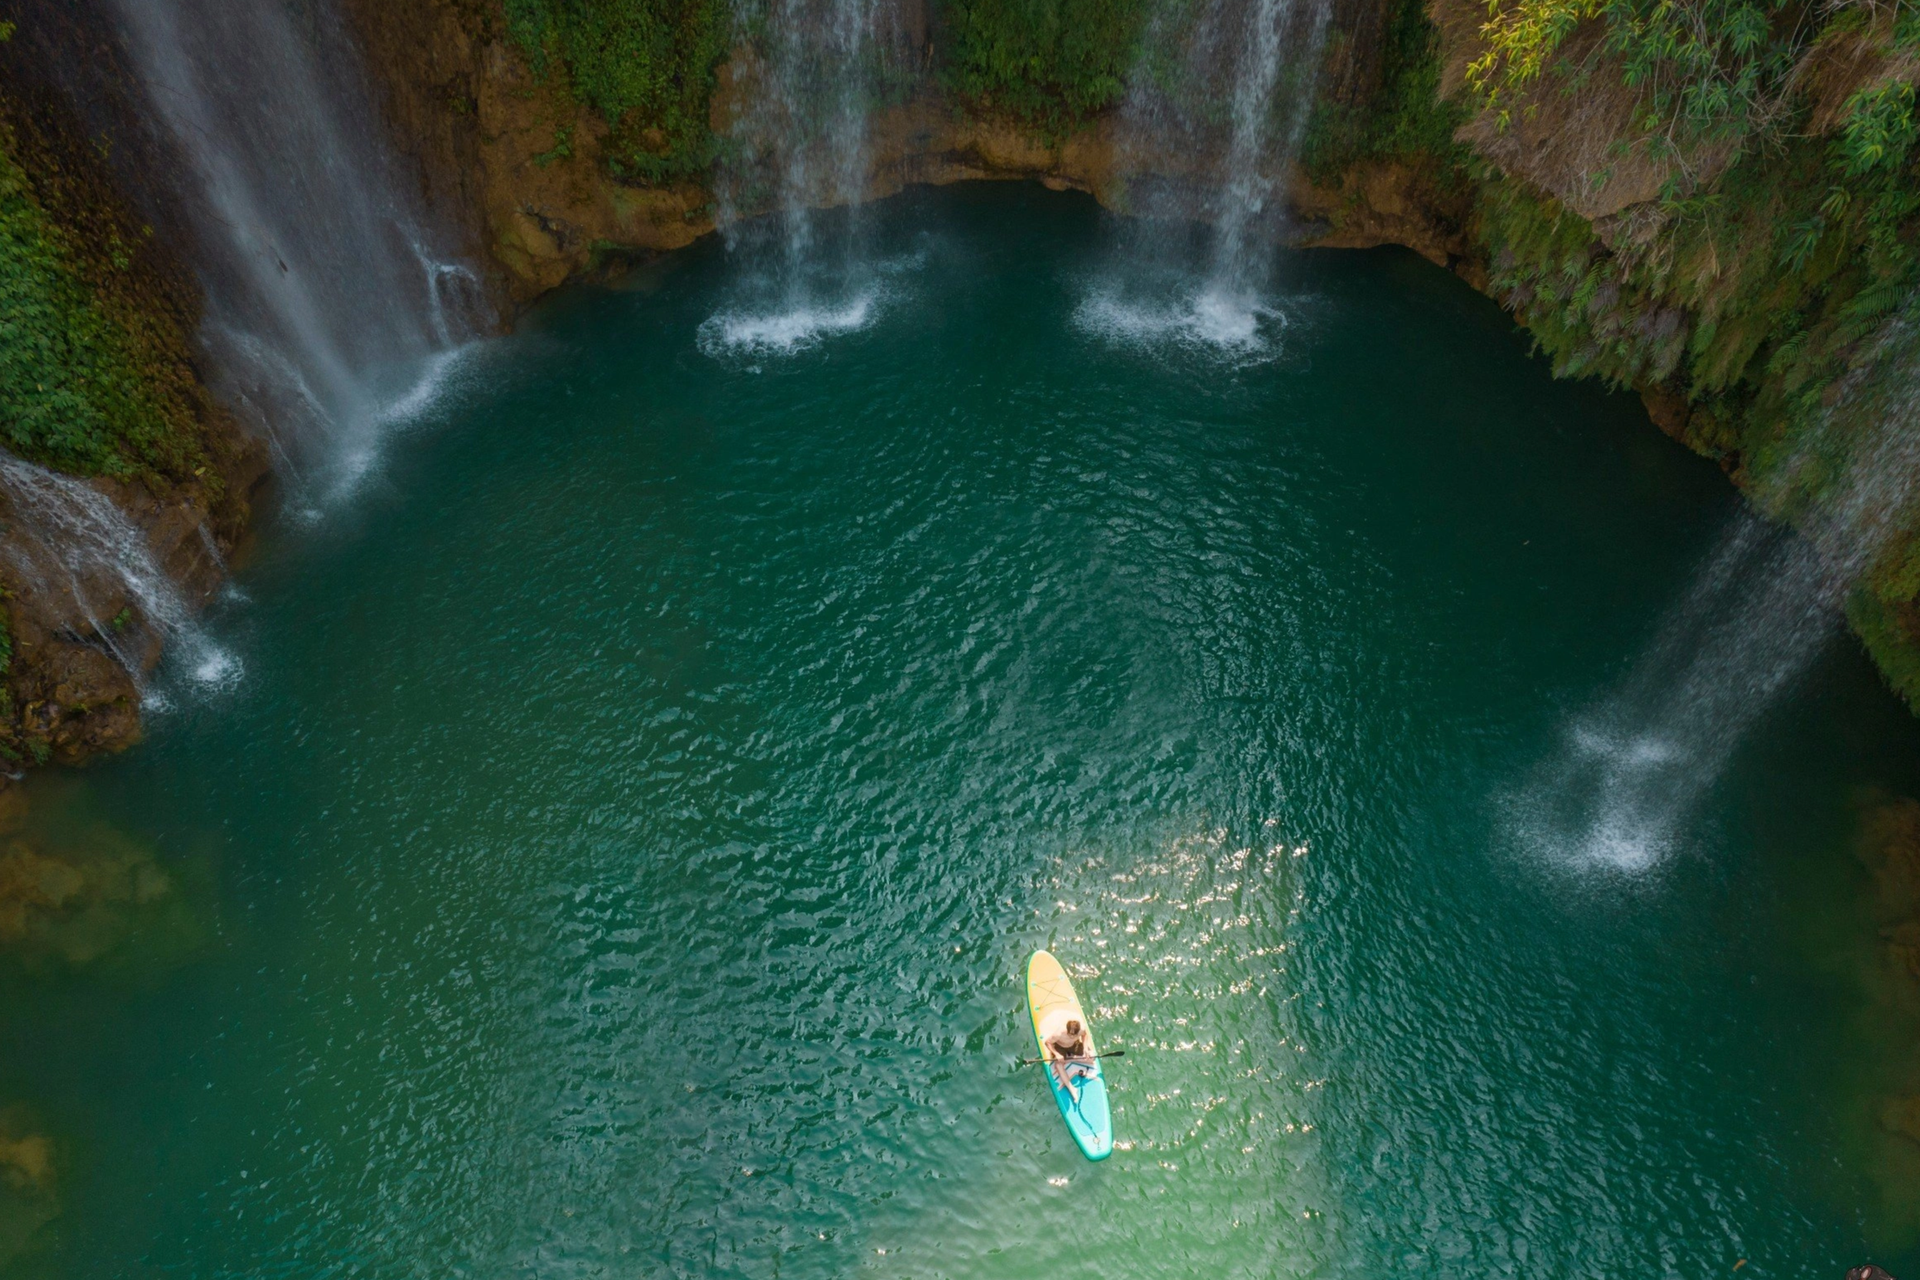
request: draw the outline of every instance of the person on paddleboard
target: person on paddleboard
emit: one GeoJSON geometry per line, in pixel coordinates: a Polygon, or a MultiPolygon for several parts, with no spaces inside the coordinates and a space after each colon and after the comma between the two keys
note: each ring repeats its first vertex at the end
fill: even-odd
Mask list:
{"type": "Polygon", "coordinates": [[[1095,1075],[1093,1060],[1089,1053],[1086,1034],[1079,1021],[1069,1019],[1064,1030],[1048,1038],[1044,1044],[1050,1055],[1049,1067],[1077,1105],[1079,1101],[1079,1091],[1074,1081],[1095,1075]]]}

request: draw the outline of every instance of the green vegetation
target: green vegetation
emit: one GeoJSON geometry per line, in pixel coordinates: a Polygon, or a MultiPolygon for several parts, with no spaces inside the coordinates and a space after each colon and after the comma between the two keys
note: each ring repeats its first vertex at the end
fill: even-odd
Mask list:
{"type": "Polygon", "coordinates": [[[131,268],[133,248],[115,234],[89,245],[48,214],[18,153],[14,135],[0,124],[0,443],[20,456],[73,473],[130,476],[151,471],[178,477],[204,462],[190,405],[173,391],[179,375],[154,354],[147,323],[113,278],[131,268]]]}
{"type": "MultiPolygon", "coordinates": [[[[717,71],[735,33],[734,11],[722,0],[503,0],[507,32],[539,77],[558,83],[571,98],[595,110],[611,127],[607,161],[615,177],[636,183],[669,181],[697,175],[713,161],[720,147],[708,124],[717,71]]],[[[934,20],[941,78],[948,89],[977,109],[1006,113],[1044,136],[1062,137],[1120,99],[1152,5],[1151,0],[946,0],[935,6],[934,20]]],[[[571,139],[560,137],[541,162],[550,163],[572,155],[571,139]]]]}
{"type": "Polygon", "coordinates": [[[1062,137],[1120,99],[1152,6],[1145,0],[948,0],[939,9],[944,78],[948,88],[981,109],[1005,112],[1047,137],[1062,137]]]}
{"type": "MultiPolygon", "coordinates": [[[[1793,521],[1819,517],[1847,483],[1849,461],[1863,442],[1901,418],[1918,362],[1905,351],[1911,319],[1899,316],[1920,281],[1920,176],[1914,78],[1920,26],[1911,0],[1886,5],[1800,5],[1778,0],[1494,0],[1482,31],[1487,51],[1468,69],[1469,90],[1508,127],[1519,112],[1551,110],[1553,93],[1606,91],[1598,76],[1613,75],[1636,95],[1638,136],[1619,139],[1673,162],[1660,198],[1605,234],[1534,187],[1481,166],[1477,222],[1494,292],[1520,315],[1559,372],[1678,392],[1692,407],[1683,438],[1733,469],[1762,508],[1793,521]]],[[[1897,515],[1848,611],[1893,686],[1920,709],[1920,509],[1897,515]]]]}
{"type": "Polygon", "coordinates": [[[1594,373],[1622,386],[1672,382],[1706,411],[1697,445],[1762,472],[1781,454],[1781,442],[1818,419],[1826,388],[1846,371],[1853,348],[1891,315],[1920,277],[1914,246],[1920,190],[1912,160],[1915,131],[1912,87],[1895,82],[1866,85],[1851,95],[1833,138],[1810,137],[1807,104],[1797,104],[1763,145],[1747,146],[1706,189],[1683,197],[1670,191],[1656,209],[1643,211],[1647,230],[1605,243],[1589,223],[1531,187],[1486,171],[1479,215],[1496,291],[1520,312],[1562,373],[1594,373]]]}
{"type": "Polygon", "coordinates": [[[534,163],[543,169],[558,161],[571,158],[573,126],[569,124],[560,126],[555,129],[554,145],[549,150],[534,157],[534,163]]]}
{"type": "MultiPolygon", "coordinates": [[[[1609,250],[1586,221],[1521,183],[1488,175],[1479,212],[1496,292],[1520,312],[1561,373],[1594,373],[1622,386],[1674,380],[1714,423],[1807,424],[1817,417],[1824,389],[1846,371],[1849,350],[1890,315],[1916,281],[1910,217],[1920,205],[1913,175],[1903,161],[1852,172],[1846,145],[1799,137],[1743,157],[1704,195],[1668,204],[1647,242],[1609,250]]],[[[1693,441],[1710,453],[1747,455],[1750,466],[1774,452],[1762,438],[1739,438],[1722,432],[1693,441]]]]}
{"type": "Polygon", "coordinates": [[[1572,71],[1555,57],[1586,20],[1601,19],[1605,33],[1598,49],[1617,60],[1625,83],[1643,92],[1645,132],[1673,136],[1739,136],[1777,124],[1792,104],[1795,68],[1820,31],[1820,14],[1837,11],[1784,0],[1520,0],[1514,4],[1494,0],[1482,32],[1487,51],[1469,67],[1468,78],[1491,106],[1507,117],[1523,92],[1549,70],[1572,71]]]}
{"type": "MultiPolygon", "coordinates": [[[[709,106],[715,87],[716,69],[727,52],[732,18],[725,0],[503,0],[508,30],[538,76],[556,79],[578,101],[598,112],[611,126],[606,160],[614,177],[635,182],[665,182],[693,175],[712,163],[717,147],[709,125],[709,106]]],[[[556,138],[556,146],[541,159],[547,164],[572,154],[571,136],[556,138]]]]}
{"type": "MultiPolygon", "coordinates": [[[[1424,0],[1400,0],[1383,35],[1378,85],[1357,104],[1323,99],[1317,102],[1302,143],[1301,162],[1315,183],[1330,184],[1355,163],[1372,160],[1394,160],[1424,168],[1443,185],[1456,188],[1464,183],[1470,150],[1452,137],[1470,113],[1464,104],[1441,99],[1439,35],[1426,15],[1424,0]]],[[[1329,33],[1330,42],[1340,38],[1339,33],[1329,33]]]]}

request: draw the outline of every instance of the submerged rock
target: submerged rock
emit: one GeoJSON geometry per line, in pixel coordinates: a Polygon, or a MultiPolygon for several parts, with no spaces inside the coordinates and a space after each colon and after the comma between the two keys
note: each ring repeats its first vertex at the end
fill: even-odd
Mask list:
{"type": "Polygon", "coordinates": [[[1874,881],[1876,914],[1884,920],[1920,915],[1920,800],[1871,793],[1863,819],[1858,853],[1874,881]]]}
{"type": "Polygon", "coordinates": [[[0,855],[0,942],[33,956],[50,955],[74,966],[91,962],[115,948],[124,934],[141,926],[140,915],[173,892],[173,883],[148,854],[140,853],[88,857],[51,857],[16,839],[0,855]]]}
{"type": "MultiPolygon", "coordinates": [[[[1861,815],[1856,853],[1872,880],[1872,915],[1880,923],[1882,1007],[1904,1021],[1920,1011],[1920,801],[1869,789],[1860,795],[1861,815]]],[[[1877,1114],[1881,1129],[1897,1141],[1920,1144],[1920,1092],[1911,1092],[1920,1082],[1911,1071],[1897,1071],[1878,1086],[1883,1091],[1877,1114]]],[[[1849,1274],[1885,1276],[1886,1272],[1874,1267],[1859,1269],[1849,1274]]]]}
{"type": "MultiPolygon", "coordinates": [[[[0,814],[0,959],[11,958],[30,970],[89,967],[105,961],[136,963],[145,970],[194,950],[206,937],[203,914],[188,901],[177,876],[149,849],[112,825],[88,816],[81,787],[50,785],[37,811],[29,814],[16,803],[0,814]]],[[[21,794],[17,786],[7,793],[10,799],[21,794]]]]}
{"type": "Polygon", "coordinates": [[[37,1132],[18,1108],[0,1109],[0,1273],[13,1274],[11,1268],[29,1254],[39,1251],[46,1242],[45,1229],[59,1214],[56,1180],[57,1167],[55,1145],[47,1135],[37,1132]]]}
{"type": "Polygon", "coordinates": [[[1920,1095],[1895,1099],[1888,1103],[1881,1113],[1882,1124],[1888,1131],[1920,1143],[1920,1095]]]}

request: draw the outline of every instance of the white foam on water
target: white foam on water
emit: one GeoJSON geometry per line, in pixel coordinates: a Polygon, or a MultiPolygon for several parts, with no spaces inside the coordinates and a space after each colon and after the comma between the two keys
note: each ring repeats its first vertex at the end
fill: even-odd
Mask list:
{"type": "Polygon", "coordinates": [[[188,673],[196,684],[216,688],[229,688],[238,682],[243,670],[242,665],[236,657],[223,648],[212,645],[204,645],[192,657],[192,663],[188,673]]]}
{"type": "Polygon", "coordinates": [[[227,693],[239,687],[245,675],[245,666],[233,652],[215,641],[197,625],[194,630],[173,635],[170,639],[170,651],[157,674],[158,678],[142,689],[140,706],[150,715],[163,715],[180,709],[175,694],[188,693],[190,702],[199,702],[212,695],[227,693]]]}
{"type": "Polygon", "coordinates": [[[1700,749],[1679,725],[1636,724],[1607,705],[1564,727],[1558,748],[1520,787],[1501,798],[1505,827],[1523,858],[1583,877],[1598,877],[1607,881],[1642,880],[1683,848],[1699,787],[1710,785],[1712,777],[1698,778],[1688,769],[1700,763],[1700,749]]]}
{"type": "Polygon", "coordinates": [[[1281,336],[1289,321],[1280,308],[1255,296],[1205,288],[1163,302],[1134,301],[1106,288],[1090,292],[1074,310],[1074,325],[1083,332],[1114,344],[1140,348],[1175,346],[1249,363],[1275,357],[1281,352],[1281,336]]]}
{"type": "Polygon", "coordinates": [[[837,306],[823,306],[809,302],[798,302],[782,310],[767,312],[723,310],[702,323],[697,332],[697,343],[703,354],[716,359],[739,355],[762,356],[789,356],[815,347],[829,339],[866,329],[879,314],[879,293],[869,291],[837,306]]]}
{"type": "MultiPolygon", "coordinates": [[[[1637,805],[1623,797],[1603,795],[1584,805],[1576,801],[1556,804],[1534,785],[1503,798],[1504,826],[1518,853],[1526,862],[1552,867],[1581,879],[1642,880],[1672,856],[1679,848],[1679,832],[1665,825],[1649,823],[1637,805]]],[[[1594,763],[1591,768],[1603,777],[1614,772],[1608,764],[1594,763]]],[[[1658,766],[1647,764],[1642,770],[1650,772],[1658,766]]]]}

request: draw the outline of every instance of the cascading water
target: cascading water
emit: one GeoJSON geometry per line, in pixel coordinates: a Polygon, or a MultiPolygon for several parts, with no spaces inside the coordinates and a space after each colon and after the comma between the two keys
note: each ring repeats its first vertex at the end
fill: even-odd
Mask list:
{"type": "Polygon", "coordinates": [[[0,480],[11,528],[0,549],[19,578],[46,598],[66,601],[85,626],[81,641],[106,649],[139,684],[164,644],[173,646],[180,667],[196,682],[219,685],[239,673],[237,661],[199,629],[192,607],[153,556],[147,537],[107,495],[83,482],[0,453],[0,480]]]}
{"type": "Polygon", "coordinates": [[[1920,335],[1909,318],[1892,322],[1810,441],[1781,470],[1773,489],[1822,495],[1798,534],[1777,530],[1753,516],[1740,516],[1620,688],[1573,723],[1561,751],[1519,796],[1518,824],[1531,845],[1559,849],[1579,865],[1642,871],[1670,851],[1688,819],[1723,771],[1748,730],[1839,630],[1843,598],[1909,520],[1920,471],[1920,436],[1911,427],[1920,411],[1920,335]],[[1821,475],[1836,455],[1845,462],[1821,475]]]}
{"type": "Polygon", "coordinates": [[[348,45],[326,6],[243,0],[111,0],[146,96],[191,170],[177,194],[199,238],[197,263],[208,303],[202,339],[210,351],[216,388],[268,436],[279,469],[312,504],[353,483],[372,464],[383,429],[418,409],[447,371],[454,351],[481,326],[484,310],[476,278],[439,249],[423,212],[406,198],[364,106],[369,96],[352,74],[348,45]]]}
{"type": "Polygon", "coordinates": [[[1262,351],[1269,342],[1262,328],[1285,319],[1265,300],[1285,223],[1280,190],[1309,118],[1329,13],[1328,0],[1208,0],[1196,15],[1178,3],[1161,6],[1131,79],[1117,142],[1132,221],[1121,231],[1118,267],[1090,296],[1079,311],[1082,325],[1117,337],[1156,339],[1170,335],[1237,352],[1262,351]],[[1185,158],[1198,161],[1190,170],[1168,173],[1166,162],[1185,158]],[[1215,88],[1223,81],[1231,86],[1223,116],[1215,88]]]}
{"type": "Polygon", "coordinates": [[[763,31],[760,56],[744,79],[749,87],[731,135],[736,155],[718,171],[719,221],[730,250],[743,265],[739,298],[703,326],[701,337],[707,351],[790,352],[866,325],[879,300],[878,270],[863,258],[859,205],[870,179],[869,118],[872,107],[904,79],[906,31],[897,0],[770,0],[765,14],[743,11],[737,16],[742,29],[763,31]],[[830,221],[820,210],[837,208],[830,221]]]}

